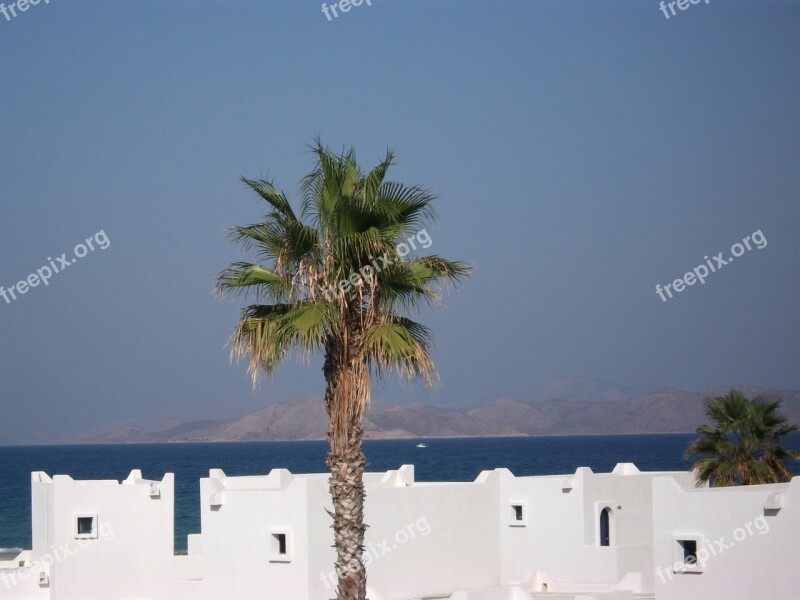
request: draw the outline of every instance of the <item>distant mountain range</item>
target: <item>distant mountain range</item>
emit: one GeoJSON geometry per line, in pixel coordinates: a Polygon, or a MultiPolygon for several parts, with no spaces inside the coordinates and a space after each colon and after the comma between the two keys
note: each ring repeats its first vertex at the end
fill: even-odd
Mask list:
{"type": "MultiPolygon", "coordinates": [[[[612,384],[582,381],[559,384],[546,389],[539,400],[523,401],[507,398],[498,398],[468,407],[440,407],[419,403],[403,405],[385,401],[373,401],[365,417],[365,437],[373,439],[505,436],[693,432],[697,426],[706,421],[703,409],[703,398],[726,394],[731,388],[713,388],[697,390],[662,389],[646,392],[631,391],[612,384]]],[[[322,400],[309,397],[296,399],[246,414],[236,419],[193,421],[161,428],[123,427],[78,440],[85,443],[214,442],[325,439],[327,418],[322,400]]],[[[740,385],[739,390],[749,397],[761,394],[775,395],[783,399],[782,413],[793,423],[800,423],[800,390],[771,390],[740,385]]]]}

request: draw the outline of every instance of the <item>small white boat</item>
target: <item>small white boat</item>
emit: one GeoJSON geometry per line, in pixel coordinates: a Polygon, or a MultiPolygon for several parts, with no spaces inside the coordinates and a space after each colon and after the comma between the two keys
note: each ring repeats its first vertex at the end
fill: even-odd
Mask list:
{"type": "Polygon", "coordinates": [[[415,446],[418,448],[427,448],[427,444],[424,443],[420,443],[415,446]]]}

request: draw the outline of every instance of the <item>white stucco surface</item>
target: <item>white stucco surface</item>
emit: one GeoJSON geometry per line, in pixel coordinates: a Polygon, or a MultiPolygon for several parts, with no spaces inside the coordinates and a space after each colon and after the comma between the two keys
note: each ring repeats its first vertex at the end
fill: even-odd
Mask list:
{"type": "MultiPolygon", "coordinates": [[[[557,476],[515,477],[507,468],[483,472],[474,482],[442,483],[415,482],[413,466],[365,476],[367,531],[365,549],[371,600],[407,600],[425,598],[460,600],[526,600],[556,598],[623,600],[637,598],[675,599],[794,600],[800,597],[800,479],[784,484],[715,489],[695,488],[690,472],[642,473],[632,464],[619,464],[612,473],[594,473],[588,468],[557,476]],[[601,514],[608,513],[608,545],[601,544],[601,514]],[[698,563],[684,562],[688,551],[696,552],[698,563]]],[[[0,600],[325,600],[335,597],[334,559],[326,474],[296,475],[280,468],[262,476],[234,477],[213,469],[200,485],[201,531],[188,537],[188,554],[173,554],[174,476],[167,473],[161,481],[145,480],[136,470],[124,481],[76,481],[65,475],[32,474],[32,548],[9,560],[0,560],[0,600]]]]}

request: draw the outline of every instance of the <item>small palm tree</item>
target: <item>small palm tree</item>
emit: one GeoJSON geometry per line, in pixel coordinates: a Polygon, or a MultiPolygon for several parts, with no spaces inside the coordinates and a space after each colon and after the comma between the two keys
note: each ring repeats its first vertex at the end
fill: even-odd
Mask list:
{"type": "Polygon", "coordinates": [[[780,446],[782,437],[799,429],[798,425],[789,425],[786,420],[778,411],[783,401],[760,396],[749,401],[742,393],[734,389],[726,395],[704,400],[705,412],[713,424],[698,427],[696,432],[700,437],[691,442],[686,452],[686,458],[699,457],[693,464],[697,485],[701,486],[708,482],[713,486],[751,485],[789,481],[793,477],[786,460],[800,460],[800,453],[780,446]]]}
{"type": "Polygon", "coordinates": [[[244,309],[231,340],[233,358],[247,357],[254,386],[260,375],[271,375],[290,350],[306,355],[317,350],[324,354],[325,404],[329,419],[327,465],[331,474],[329,485],[334,511],[330,513],[333,520],[339,600],[364,600],[366,596],[366,572],[362,561],[365,526],[363,518],[365,457],[362,448],[362,417],[370,399],[371,377],[393,372],[431,384],[437,376],[430,354],[431,340],[429,329],[403,315],[426,304],[439,304],[443,287],[456,283],[470,271],[467,265],[434,256],[405,257],[417,243],[426,249],[432,241],[422,225],[435,216],[431,203],[436,196],[422,187],[390,182],[385,179],[394,157],[391,152],[367,174],[357,164],[354,150],[337,155],[322,146],[318,138],[312,148],[316,166],[301,182],[302,205],[298,215],[284,194],[269,181],[241,179],[271,206],[262,223],[232,229],[232,238],[247,250],[255,249],[259,263],[234,263],[217,276],[216,289],[222,296],[236,292],[254,293],[256,303],[244,309]]]}

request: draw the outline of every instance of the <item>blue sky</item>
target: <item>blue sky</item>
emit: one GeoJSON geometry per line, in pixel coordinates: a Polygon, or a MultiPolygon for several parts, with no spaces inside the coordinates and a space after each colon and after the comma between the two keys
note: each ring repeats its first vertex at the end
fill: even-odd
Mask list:
{"type": "Polygon", "coordinates": [[[749,384],[782,389],[800,389],[800,275],[800,204],[800,3],[704,1],[667,20],[655,0],[501,2],[372,0],[329,22],[316,2],[182,2],[50,0],[0,23],[0,204],[0,284],[8,288],[102,229],[111,242],[9,304],[0,299],[1,440],[47,436],[148,415],[179,419],[238,415],[270,403],[324,391],[319,361],[290,360],[275,378],[253,393],[243,365],[230,365],[225,345],[242,303],[219,301],[211,293],[213,275],[244,255],[226,240],[226,227],[257,221],[265,211],[237,176],[268,177],[294,198],[298,181],[312,164],[306,146],[317,134],[333,148],[354,145],[365,168],[377,162],[390,146],[399,157],[391,179],[428,186],[440,194],[431,252],[474,263],[474,274],[441,310],[420,316],[434,331],[442,385],[433,391],[388,381],[372,397],[443,404],[504,395],[527,401],[552,380],[574,376],[609,380],[632,386],[704,387],[749,384]],[[768,242],[665,302],[654,291],[759,229],[768,242]]]}

